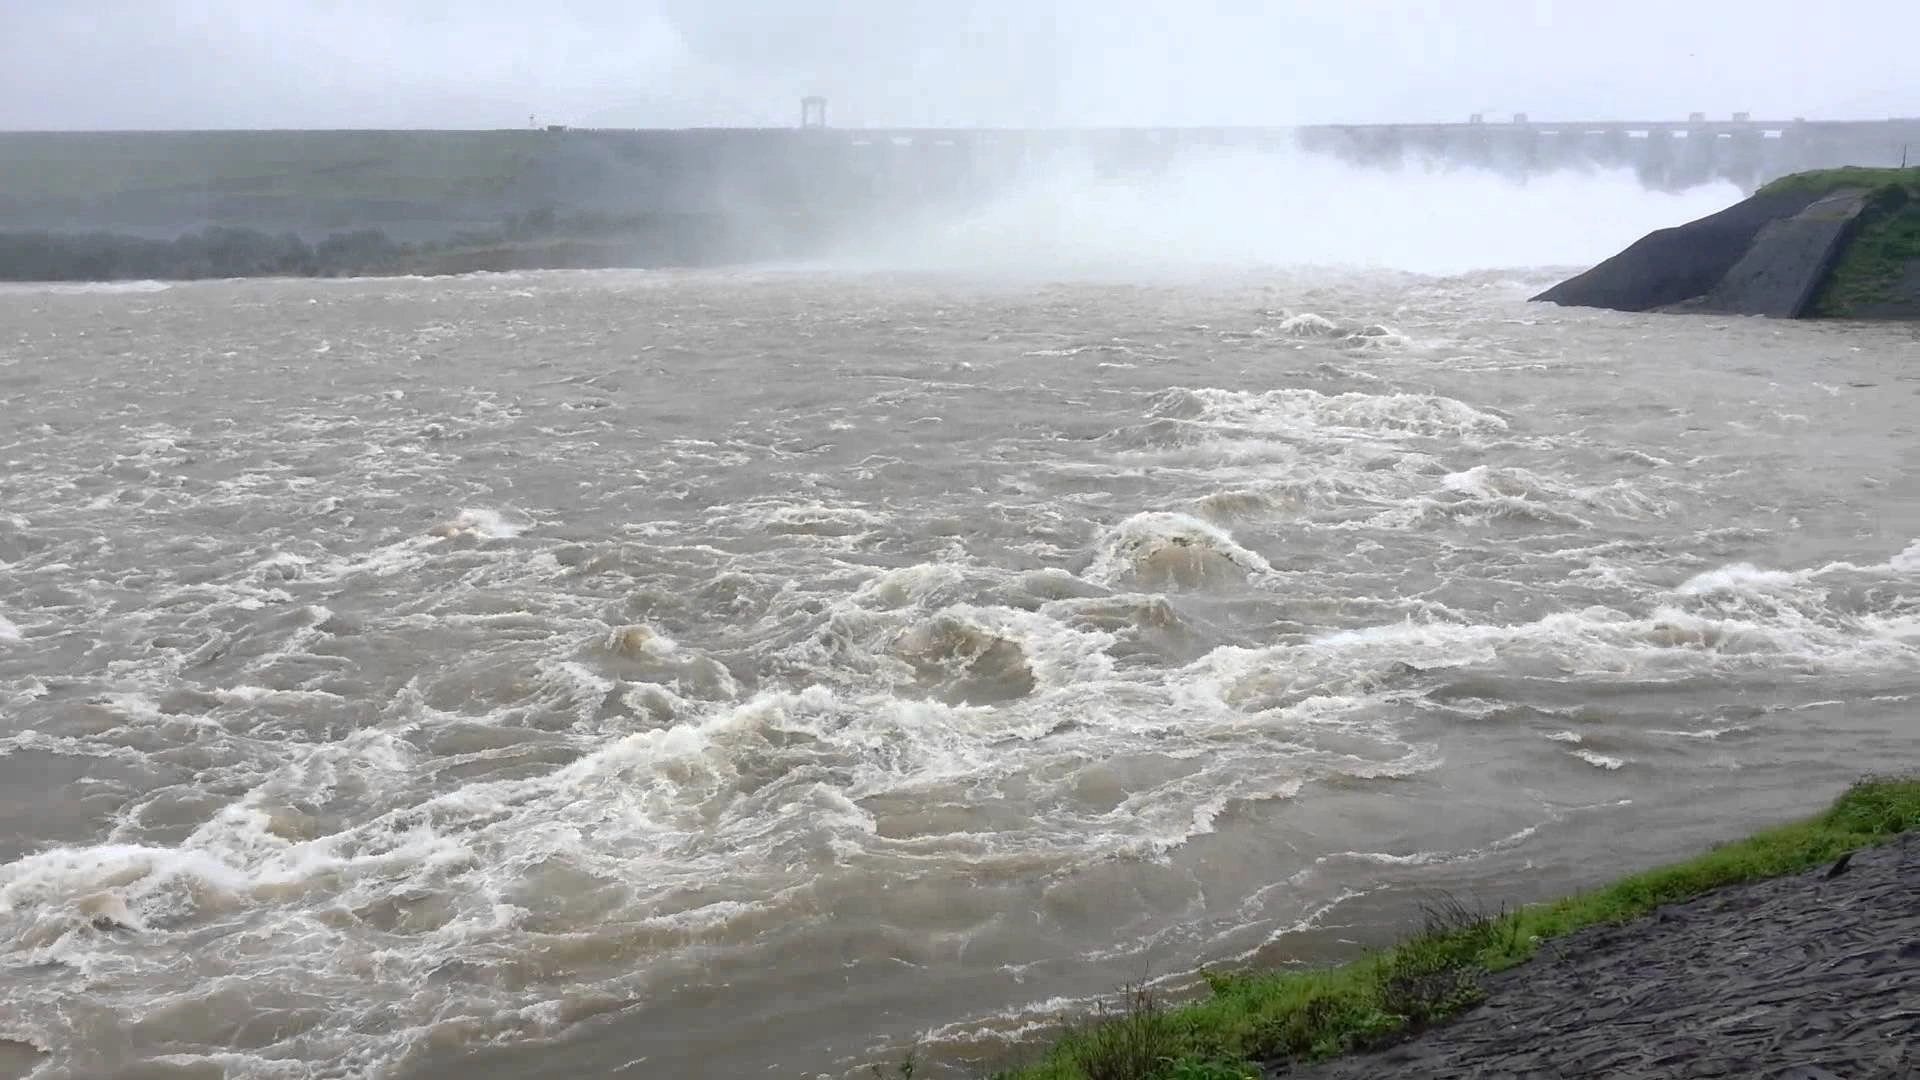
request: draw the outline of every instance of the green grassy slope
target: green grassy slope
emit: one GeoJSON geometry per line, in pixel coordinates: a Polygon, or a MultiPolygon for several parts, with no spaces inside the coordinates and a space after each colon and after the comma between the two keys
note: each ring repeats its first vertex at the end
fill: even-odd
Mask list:
{"type": "Polygon", "coordinates": [[[1858,223],[1857,231],[1831,272],[1813,309],[1817,315],[1828,317],[1869,316],[1887,314],[1920,317],[1920,180],[1912,188],[1891,185],[1877,192],[1858,223]]]}
{"type": "Polygon", "coordinates": [[[1862,781],[1840,797],[1827,811],[1811,819],[1765,831],[1678,864],[1639,873],[1592,892],[1490,918],[1456,910],[1431,910],[1426,929],[1399,946],[1332,970],[1259,972],[1210,977],[1211,998],[1178,1008],[1163,1007],[1145,993],[1131,993],[1118,1009],[1074,1028],[1035,1064],[1000,1075],[999,1080],[1238,1080],[1259,1075],[1249,1062],[1280,1057],[1313,1061],[1365,1046],[1445,1018],[1481,1000],[1480,976],[1525,962],[1547,941],[1596,924],[1625,922],[1665,905],[1724,886],[1803,871],[1920,827],[1920,778],[1862,781]]]}
{"type": "Polygon", "coordinates": [[[1819,317],[1866,317],[1881,316],[1920,317],[1920,168],[1894,169],[1844,168],[1801,173],[1781,178],[1763,187],[1759,193],[1810,192],[1821,195],[1847,189],[1866,189],[1873,194],[1857,225],[1855,234],[1835,264],[1811,310],[1819,317]]]}
{"type": "Polygon", "coordinates": [[[1889,168],[1847,167],[1803,172],[1779,178],[1761,187],[1756,194],[1761,195],[1808,191],[1821,194],[1848,188],[1904,187],[1920,191],[1920,168],[1895,169],[1889,168]]]}

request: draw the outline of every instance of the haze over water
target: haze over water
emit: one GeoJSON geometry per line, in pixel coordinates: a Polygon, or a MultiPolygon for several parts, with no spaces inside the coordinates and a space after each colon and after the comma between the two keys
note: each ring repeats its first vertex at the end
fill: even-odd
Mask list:
{"type": "Polygon", "coordinates": [[[0,310],[0,1037],[42,1047],[35,1077],[835,1076],[920,1037],[943,1068],[1001,1053],[1004,1041],[1147,971],[1177,984],[1200,964],[1334,959],[1393,936],[1428,889],[1508,904],[1554,895],[1815,808],[1858,774],[1909,758],[1920,675],[1920,469],[1913,447],[1920,341],[1910,327],[1627,315],[1525,304],[1571,264],[1731,201],[1729,190],[1665,198],[1604,175],[1516,185],[1465,174],[1385,176],[1310,165],[1254,184],[1197,168],[1158,193],[1068,183],[809,268],[4,289],[0,310]]]}

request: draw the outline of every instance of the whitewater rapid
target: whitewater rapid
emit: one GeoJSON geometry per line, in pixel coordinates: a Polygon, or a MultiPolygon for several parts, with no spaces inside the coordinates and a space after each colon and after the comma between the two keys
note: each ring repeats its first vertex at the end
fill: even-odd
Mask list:
{"type": "Polygon", "coordinates": [[[1447,276],[1265,269],[1176,284],[995,286],[952,277],[841,273],[495,275],[439,281],[260,282],[0,293],[0,1040],[37,1046],[35,1080],[144,1074],[310,1077],[837,1074],[915,1039],[956,1068],[1145,971],[1176,983],[1204,963],[1328,958],[1390,935],[1424,889],[1517,903],[1821,804],[1849,777],[1911,756],[1920,667],[1920,473],[1911,467],[1917,341],[1899,328],[1633,316],[1527,307],[1545,270],[1447,276]]]}

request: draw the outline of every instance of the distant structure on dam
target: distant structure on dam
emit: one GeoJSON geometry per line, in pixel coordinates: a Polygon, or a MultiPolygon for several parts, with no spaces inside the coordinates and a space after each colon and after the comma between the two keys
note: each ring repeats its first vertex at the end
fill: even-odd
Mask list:
{"type": "Polygon", "coordinates": [[[1462,123],[1091,129],[872,129],[831,127],[825,98],[809,97],[791,128],[612,130],[547,125],[484,131],[0,132],[0,230],[118,231],[158,237],[212,224],[317,236],[374,228],[404,240],[438,240],[481,231],[527,233],[570,221],[581,234],[634,226],[640,218],[694,235],[722,218],[748,230],[766,221],[803,222],[808,236],[925,208],[980,203],[1027,178],[1066,164],[1106,176],[1150,175],[1204,154],[1310,153],[1378,169],[1480,168],[1521,179],[1567,170],[1628,170],[1650,189],[1673,190],[1724,181],[1748,190],[1785,173],[1817,167],[1898,165],[1905,153],[1920,161],[1920,120],[1836,121],[1725,119],[1565,122],[1473,117],[1462,123]]]}
{"type": "Polygon", "coordinates": [[[1486,169],[1520,179],[1565,170],[1629,170],[1648,188],[1672,191],[1724,180],[1749,191],[1779,176],[1809,169],[1855,165],[1885,167],[1901,165],[1911,153],[1920,165],[1920,118],[1865,121],[1754,120],[1744,112],[1719,121],[1697,112],[1684,121],[1532,121],[1525,113],[1497,122],[1476,114],[1463,123],[1425,124],[1314,125],[1286,128],[1222,127],[1067,129],[830,129],[825,124],[825,100],[811,97],[803,107],[802,129],[815,139],[831,139],[837,153],[868,157],[872,169],[901,171],[901,158],[920,158],[931,173],[986,173],[992,180],[1017,171],[1017,163],[1072,152],[1097,169],[1116,172],[1163,167],[1183,155],[1197,152],[1298,150],[1330,155],[1357,166],[1388,169],[1460,167],[1486,169]]]}
{"type": "Polygon", "coordinates": [[[1361,165],[1399,166],[1413,160],[1481,167],[1520,177],[1571,169],[1629,169],[1649,188],[1674,191],[1721,180],[1751,190],[1772,179],[1798,171],[1852,165],[1889,167],[1903,164],[1910,147],[1920,149],[1920,119],[1872,121],[1755,121],[1745,112],[1717,121],[1697,112],[1684,122],[1534,122],[1520,113],[1507,122],[1488,122],[1478,114],[1464,124],[1323,126],[1297,128],[1298,145],[1361,165]]]}
{"type": "Polygon", "coordinates": [[[1462,123],[1220,127],[1048,129],[970,128],[835,128],[828,125],[826,99],[811,96],[802,102],[800,124],[792,129],[574,130],[563,138],[643,167],[653,176],[656,191],[735,205],[796,205],[819,209],[933,204],[978,200],[1062,164],[1110,177],[1154,174],[1203,155],[1303,153],[1326,155],[1359,167],[1393,170],[1484,169],[1519,180],[1564,171],[1624,170],[1650,189],[1673,191],[1721,181],[1750,191],[1772,179],[1801,170],[1855,165],[1889,167],[1920,153],[1920,119],[1869,121],[1755,120],[1743,112],[1718,121],[1697,113],[1683,121],[1541,122],[1520,114],[1496,122],[1477,115],[1462,123]]]}

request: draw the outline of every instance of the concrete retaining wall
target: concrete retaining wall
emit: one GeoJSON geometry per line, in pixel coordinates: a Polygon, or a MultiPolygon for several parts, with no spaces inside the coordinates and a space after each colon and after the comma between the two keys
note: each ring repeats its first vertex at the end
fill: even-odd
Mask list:
{"type": "Polygon", "coordinates": [[[1759,231],[1745,255],[1725,274],[1700,303],[1699,311],[1795,318],[1807,314],[1868,203],[1869,191],[1849,190],[1828,194],[1793,216],[1770,222],[1759,231]]]}

